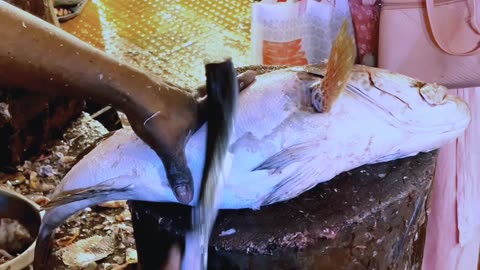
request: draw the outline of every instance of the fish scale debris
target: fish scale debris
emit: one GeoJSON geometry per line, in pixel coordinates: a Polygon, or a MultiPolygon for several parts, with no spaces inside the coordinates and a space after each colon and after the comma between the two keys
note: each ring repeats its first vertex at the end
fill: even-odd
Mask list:
{"type": "Polygon", "coordinates": [[[60,251],[62,255],[62,259],[65,264],[69,266],[76,267],[83,267],[102,259],[110,255],[114,250],[114,238],[107,236],[103,237],[103,236],[96,235],[91,237],[84,239],[78,241],[73,244],[62,249],[60,251]]]}

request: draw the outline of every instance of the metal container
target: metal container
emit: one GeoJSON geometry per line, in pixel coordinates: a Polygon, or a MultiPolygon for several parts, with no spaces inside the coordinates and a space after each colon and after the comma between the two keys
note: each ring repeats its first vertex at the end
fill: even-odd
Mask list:
{"type": "MultiPolygon", "coordinates": [[[[25,197],[15,192],[0,187],[0,218],[9,218],[14,219],[21,223],[29,232],[34,239],[37,237],[41,223],[43,212],[37,204],[25,197]]],[[[34,256],[35,240],[28,248],[15,258],[1,265],[0,266],[0,270],[21,270],[30,265],[33,261],[34,256]]]]}

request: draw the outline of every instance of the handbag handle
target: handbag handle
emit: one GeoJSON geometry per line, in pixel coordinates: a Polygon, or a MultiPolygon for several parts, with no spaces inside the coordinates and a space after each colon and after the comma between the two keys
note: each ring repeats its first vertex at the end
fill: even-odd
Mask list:
{"type": "Polygon", "coordinates": [[[470,13],[470,23],[472,27],[476,33],[480,34],[480,27],[478,23],[477,14],[476,1],[478,0],[468,0],[467,3],[468,7],[471,12],[470,13]]]}
{"type": "MultiPolygon", "coordinates": [[[[439,36],[437,30],[434,26],[433,20],[432,16],[434,7],[434,0],[426,0],[426,5],[427,17],[432,33],[434,40],[440,48],[442,50],[446,53],[451,55],[458,56],[468,56],[480,52],[480,39],[477,46],[471,50],[466,52],[454,52],[446,48],[446,47],[443,43],[438,37],[439,36]]],[[[476,0],[467,0],[467,4],[470,14],[470,22],[471,26],[475,32],[480,34],[480,29],[476,21],[476,17],[477,12],[476,7],[476,0]]]]}

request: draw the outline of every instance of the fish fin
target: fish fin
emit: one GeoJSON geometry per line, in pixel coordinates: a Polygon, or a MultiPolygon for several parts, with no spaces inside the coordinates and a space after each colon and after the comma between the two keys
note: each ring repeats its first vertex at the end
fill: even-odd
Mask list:
{"type": "Polygon", "coordinates": [[[57,228],[73,215],[86,207],[107,201],[112,198],[107,196],[116,192],[121,192],[120,197],[125,192],[131,190],[134,186],[130,184],[126,186],[114,188],[112,184],[120,182],[122,177],[124,181],[131,179],[131,176],[125,176],[116,177],[106,180],[99,184],[88,188],[81,188],[62,192],[54,196],[50,202],[41,209],[46,210],[42,220],[41,225],[36,240],[33,265],[35,270],[49,270],[52,268],[49,262],[49,258],[53,248],[53,231],[57,228]],[[68,203],[79,202],[76,204],[70,204],[68,203]]]}
{"type": "Polygon", "coordinates": [[[258,202],[259,206],[265,205],[269,205],[274,203],[287,200],[295,197],[312,188],[318,184],[317,180],[320,176],[323,171],[318,167],[312,166],[313,162],[305,162],[296,169],[294,173],[291,174],[283,179],[272,188],[270,192],[261,198],[258,202]]]}
{"type": "Polygon", "coordinates": [[[308,142],[296,144],[286,148],[270,157],[263,162],[251,171],[266,170],[272,170],[276,172],[280,171],[290,165],[296,162],[306,161],[314,157],[309,153],[317,144],[316,142],[312,142],[308,142]]]}
{"type": "Polygon", "coordinates": [[[290,166],[296,166],[295,170],[284,178],[274,186],[270,192],[258,200],[258,206],[266,205],[292,198],[300,194],[313,187],[318,183],[317,178],[320,177],[325,169],[315,165],[321,163],[321,159],[325,156],[320,153],[319,156],[319,146],[321,144],[317,141],[309,141],[293,145],[277,153],[270,157],[252,171],[261,170],[270,170],[274,172],[280,172],[290,166]]]}
{"type": "Polygon", "coordinates": [[[321,84],[315,85],[312,90],[312,105],[319,113],[329,112],[337,99],[344,90],[350,77],[350,74],[354,65],[356,56],[356,46],[353,37],[348,34],[348,24],[346,19],[343,23],[338,35],[334,41],[330,55],[327,64],[325,77],[321,84]]]}
{"type": "Polygon", "coordinates": [[[74,202],[88,199],[96,197],[105,196],[112,193],[126,192],[132,189],[134,185],[130,184],[126,186],[118,188],[114,188],[110,185],[104,184],[101,184],[91,187],[75,189],[64,191],[54,196],[47,204],[41,208],[45,210],[53,208],[59,206],[74,202]]]}

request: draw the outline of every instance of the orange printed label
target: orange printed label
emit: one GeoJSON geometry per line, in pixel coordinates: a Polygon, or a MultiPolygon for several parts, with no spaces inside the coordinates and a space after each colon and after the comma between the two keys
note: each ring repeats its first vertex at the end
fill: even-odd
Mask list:
{"type": "Polygon", "coordinates": [[[306,57],[305,53],[302,49],[301,45],[302,39],[298,39],[293,41],[287,42],[277,42],[263,41],[263,64],[268,65],[305,65],[309,63],[306,57]]]}

